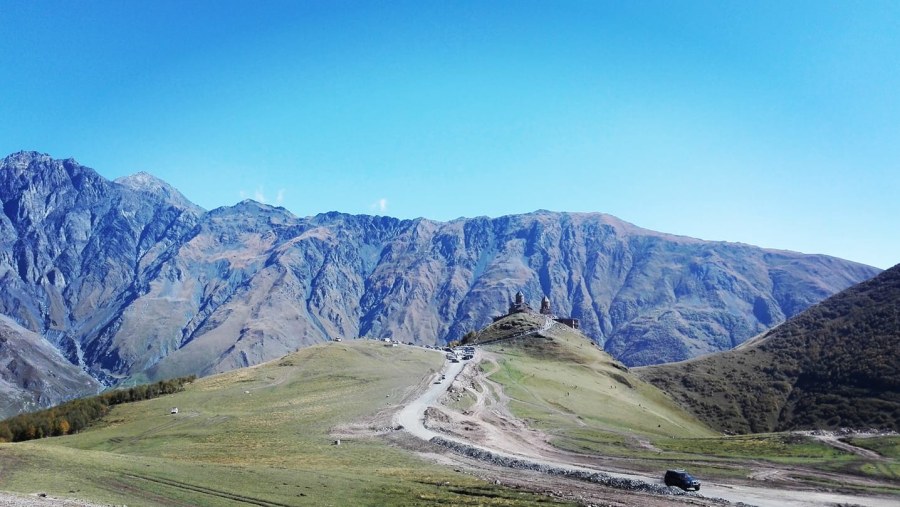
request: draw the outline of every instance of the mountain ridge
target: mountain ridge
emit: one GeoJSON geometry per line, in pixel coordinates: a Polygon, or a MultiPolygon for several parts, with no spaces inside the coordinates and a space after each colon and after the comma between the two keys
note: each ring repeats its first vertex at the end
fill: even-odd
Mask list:
{"type": "Polygon", "coordinates": [[[520,289],[533,301],[547,294],[559,314],[580,318],[584,332],[629,366],[676,360],[733,347],[825,297],[877,273],[878,269],[831,257],[770,250],[737,243],[711,242],[647,230],[607,214],[540,212],[494,218],[480,217],[443,222],[330,212],[301,218],[284,209],[249,200],[207,211],[179,199],[180,193],[150,175],[112,182],[72,160],[60,161],[35,152],[20,152],[0,160],[0,279],[7,290],[0,299],[0,312],[47,338],[71,361],[105,382],[211,373],[259,363],[307,345],[339,337],[367,336],[439,344],[486,325],[520,289]]]}
{"type": "Polygon", "coordinates": [[[860,429],[883,428],[900,431],[900,282],[900,264],[864,282],[853,286],[813,306],[782,324],[734,349],[677,363],[652,366],[636,370],[646,380],[669,393],[684,406],[711,425],[722,430],[742,433],[849,427],[860,429]]]}

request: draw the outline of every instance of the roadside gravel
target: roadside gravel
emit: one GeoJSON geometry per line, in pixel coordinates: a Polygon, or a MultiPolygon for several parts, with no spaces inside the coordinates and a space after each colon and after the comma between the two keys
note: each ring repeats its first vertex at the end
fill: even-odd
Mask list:
{"type": "Polygon", "coordinates": [[[27,495],[23,495],[7,492],[0,492],[0,507],[47,507],[52,506],[57,507],[103,507],[97,504],[93,504],[75,500],[64,499],[47,496],[39,496],[42,494],[27,495]]]}

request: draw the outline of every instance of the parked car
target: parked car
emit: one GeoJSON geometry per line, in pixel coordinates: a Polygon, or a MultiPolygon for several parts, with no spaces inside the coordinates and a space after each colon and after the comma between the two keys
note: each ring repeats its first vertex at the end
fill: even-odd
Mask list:
{"type": "Polygon", "coordinates": [[[665,474],[664,479],[666,486],[676,486],[684,490],[694,489],[695,491],[699,491],[701,482],[693,477],[684,470],[680,469],[676,470],[667,470],[665,474]]]}

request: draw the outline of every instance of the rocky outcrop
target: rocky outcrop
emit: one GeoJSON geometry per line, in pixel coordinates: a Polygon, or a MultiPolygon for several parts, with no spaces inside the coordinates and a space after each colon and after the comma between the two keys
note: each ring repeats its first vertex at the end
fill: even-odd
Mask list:
{"type": "Polygon", "coordinates": [[[144,173],[112,182],[71,160],[58,160],[33,152],[20,152],[0,162],[0,283],[0,312],[47,339],[72,362],[107,383],[137,375],[158,378],[192,373],[205,374],[266,361],[306,345],[337,337],[366,336],[438,344],[485,326],[493,316],[504,312],[512,295],[521,289],[534,305],[547,293],[558,314],[580,318],[583,331],[628,365],[664,362],[731,348],[839,290],[875,275],[878,269],[826,256],[767,250],[740,244],[704,241],[649,231],[604,214],[539,212],[491,219],[483,217],[442,222],[329,213],[298,219],[285,210],[249,201],[205,212],[162,181],[144,173]]]}

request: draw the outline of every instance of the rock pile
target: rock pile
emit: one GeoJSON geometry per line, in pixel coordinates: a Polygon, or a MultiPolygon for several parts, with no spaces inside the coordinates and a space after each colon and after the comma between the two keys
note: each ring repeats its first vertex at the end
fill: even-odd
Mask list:
{"type": "Polygon", "coordinates": [[[600,472],[590,472],[552,466],[528,460],[498,455],[489,451],[439,437],[433,437],[431,442],[466,456],[496,465],[515,469],[536,471],[542,473],[596,483],[605,486],[629,491],[642,492],[661,495],[678,495],[699,496],[698,492],[689,492],[659,484],[654,484],[639,480],[616,477],[600,472]]]}

